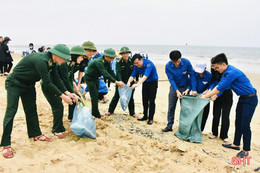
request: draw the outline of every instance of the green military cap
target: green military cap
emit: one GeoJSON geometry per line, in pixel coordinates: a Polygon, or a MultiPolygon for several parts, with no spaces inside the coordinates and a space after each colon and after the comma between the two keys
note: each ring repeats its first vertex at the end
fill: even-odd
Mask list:
{"type": "Polygon", "coordinates": [[[97,51],[97,50],[93,42],[87,41],[88,42],[84,42],[82,45],[82,46],[84,49],[88,49],[97,51]]]}
{"type": "Polygon", "coordinates": [[[113,58],[117,57],[115,50],[114,50],[111,48],[107,49],[106,49],[103,54],[104,56],[111,57],[115,57],[113,58]]]}
{"type": "Polygon", "coordinates": [[[55,48],[50,49],[49,52],[51,52],[51,53],[56,55],[66,60],[69,59],[70,55],[70,51],[68,47],[66,45],[62,44],[58,44],[53,47],[55,48]]]}
{"type": "Polygon", "coordinates": [[[79,55],[87,56],[87,54],[85,52],[83,47],[79,46],[75,46],[71,48],[70,54],[79,55]]]}
{"type": "Polygon", "coordinates": [[[120,53],[118,54],[127,53],[131,53],[130,49],[127,47],[125,46],[120,49],[120,53]]]}

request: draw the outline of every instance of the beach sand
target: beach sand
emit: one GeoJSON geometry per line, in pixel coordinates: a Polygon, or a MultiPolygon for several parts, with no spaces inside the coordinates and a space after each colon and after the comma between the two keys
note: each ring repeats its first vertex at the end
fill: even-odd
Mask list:
{"type": "MultiPolygon", "coordinates": [[[[96,119],[97,131],[97,139],[82,138],[74,134],[66,134],[66,139],[59,139],[51,134],[52,122],[52,115],[50,107],[41,90],[39,82],[36,84],[37,92],[37,106],[41,130],[43,134],[54,138],[53,142],[36,142],[28,138],[24,113],[21,101],[14,122],[14,126],[12,134],[12,147],[16,153],[13,159],[5,159],[0,155],[0,172],[10,173],[15,172],[87,172],[191,172],[251,172],[260,165],[260,107],[258,106],[251,123],[252,137],[252,144],[250,165],[232,166],[231,161],[232,157],[236,155],[237,151],[223,148],[221,139],[209,139],[212,121],[212,113],[210,113],[203,135],[202,144],[197,144],[179,140],[174,134],[178,130],[180,106],[178,102],[175,117],[175,122],[173,132],[166,133],[162,133],[161,129],[165,127],[167,123],[168,95],[170,85],[165,74],[163,65],[157,65],[157,68],[160,80],[156,100],[156,111],[153,125],[148,125],[144,122],[140,122],[128,115],[128,111],[124,112],[119,102],[114,114],[104,120],[96,119]]],[[[0,77],[0,135],[2,136],[3,128],[3,121],[6,105],[6,91],[4,87],[5,77],[0,77]]],[[[141,86],[136,90],[134,94],[136,114],[140,117],[142,116],[141,86]]],[[[229,134],[230,142],[233,142],[234,132],[235,109],[237,101],[237,96],[234,96],[234,101],[230,117],[230,125],[229,134]]],[[[260,74],[247,74],[253,85],[260,92],[260,74]]],[[[64,126],[68,131],[70,124],[67,120],[68,106],[65,104],[64,126]]],[[[100,112],[104,113],[108,110],[109,103],[104,104],[99,103],[100,112]]],[[[17,53],[14,57],[14,64],[16,64],[21,58],[17,53]]],[[[114,87],[111,87],[112,91],[109,92],[108,97],[111,100],[114,93],[114,87]]],[[[87,95],[88,104],[91,105],[89,95],[87,95]]]]}

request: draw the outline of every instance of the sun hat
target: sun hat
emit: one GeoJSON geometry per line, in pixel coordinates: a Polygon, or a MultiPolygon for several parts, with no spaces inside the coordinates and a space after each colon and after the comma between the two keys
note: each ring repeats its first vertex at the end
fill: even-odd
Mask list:
{"type": "Polygon", "coordinates": [[[82,46],[84,49],[88,49],[97,51],[97,50],[93,42],[89,41],[85,42],[82,44],[82,46]]]}
{"type": "Polygon", "coordinates": [[[111,48],[107,49],[106,49],[103,54],[105,56],[109,57],[113,57],[113,58],[117,57],[115,50],[111,48]]]}
{"type": "Polygon", "coordinates": [[[128,47],[124,46],[120,49],[120,50],[119,54],[126,53],[131,53],[130,49],[128,47]]]}
{"type": "Polygon", "coordinates": [[[71,48],[70,54],[79,55],[87,56],[87,54],[85,52],[83,47],[79,46],[75,46],[71,48]]]}
{"type": "Polygon", "coordinates": [[[58,56],[66,60],[70,58],[70,51],[68,47],[66,45],[62,44],[58,44],[53,47],[55,48],[50,49],[49,52],[58,56]]]}
{"type": "Polygon", "coordinates": [[[204,72],[207,65],[206,63],[197,63],[195,68],[195,72],[202,73],[204,72]]]}

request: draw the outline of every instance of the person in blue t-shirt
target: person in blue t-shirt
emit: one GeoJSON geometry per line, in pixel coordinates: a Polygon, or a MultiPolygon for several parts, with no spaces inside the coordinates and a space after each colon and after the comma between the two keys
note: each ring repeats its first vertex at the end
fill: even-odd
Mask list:
{"type": "Polygon", "coordinates": [[[219,93],[224,91],[230,87],[239,97],[240,95],[237,105],[236,110],[235,131],[235,135],[233,144],[222,144],[222,146],[231,149],[240,150],[240,143],[242,135],[243,137],[243,149],[235,156],[243,158],[249,155],[251,143],[251,135],[250,124],[257,105],[258,104],[257,91],[252,85],[250,81],[242,71],[233,66],[229,65],[225,54],[222,53],[212,58],[211,63],[214,69],[215,70],[223,74],[221,79],[217,86],[211,91],[206,94],[201,96],[203,98],[208,98],[213,96],[219,93]]]}
{"type": "Polygon", "coordinates": [[[181,96],[187,94],[186,90],[188,85],[189,85],[189,79],[190,77],[192,91],[192,95],[195,96],[197,95],[195,73],[189,60],[185,58],[181,58],[181,52],[177,50],[175,50],[171,52],[169,56],[171,60],[166,64],[165,71],[169,80],[170,84],[169,100],[168,113],[168,118],[167,116],[168,122],[167,127],[166,127],[161,131],[166,132],[172,131],[172,127],[174,123],[174,118],[177,100],[182,98],[181,96]]]}
{"type": "MultiPolygon", "coordinates": [[[[201,94],[209,89],[210,89],[211,84],[211,80],[212,76],[211,73],[206,70],[206,63],[197,63],[195,69],[196,87],[196,91],[200,94],[201,94]]],[[[203,131],[205,127],[206,122],[208,117],[210,107],[210,103],[205,106],[203,113],[201,125],[201,131],[203,131]]],[[[184,93],[186,96],[191,89],[191,85],[189,85],[184,93]]]]}
{"type": "Polygon", "coordinates": [[[133,81],[137,74],[141,74],[144,76],[138,82],[137,84],[133,84],[132,87],[134,89],[142,84],[142,94],[143,108],[143,112],[144,116],[143,117],[138,119],[140,121],[146,121],[148,117],[148,122],[146,123],[150,125],[153,123],[153,119],[155,111],[155,100],[157,92],[158,84],[158,76],[157,71],[155,65],[149,60],[141,58],[143,57],[139,54],[135,54],[132,59],[132,60],[134,64],[135,65],[132,73],[129,79],[128,80],[127,85],[130,87],[132,81],[133,81]],[[148,114],[148,106],[149,108],[149,117],[148,114]]]}

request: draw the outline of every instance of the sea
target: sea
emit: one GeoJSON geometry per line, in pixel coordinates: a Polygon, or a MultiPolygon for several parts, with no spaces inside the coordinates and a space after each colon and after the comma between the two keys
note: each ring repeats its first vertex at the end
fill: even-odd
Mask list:
{"type": "MultiPolygon", "coordinates": [[[[169,60],[169,53],[174,50],[178,50],[182,53],[182,57],[189,59],[195,68],[196,63],[207,63],[207,67],[210,68],[210,59],[220,53],[225,53],[228,59],[230,65],[232,65],[238,68],[244,72],[260,74],[260,47],[232,47],[210,46],[202,46],[180,45],[125,45],[129,47],[132,52],[132,54],[139,53],[144,55],[148,54],[148,58],[155,64],[166,64],[169,60]]],[[[9,45],[9,49],[17,53],[21,53],[24,51],[28,50],[28,45],[9,45]]],[[[98,51],[102,53],[106,48],[112,48],[117,51],[124,45],[103,45],[99,44],[101,45],[96,45],[98,51]]],[[[52,47],[55,45],[35,45],[35,50],[42,46],[48,47],[52,47]]],[[[66,45],[71,48],[76,45],[66,45]]]]}

